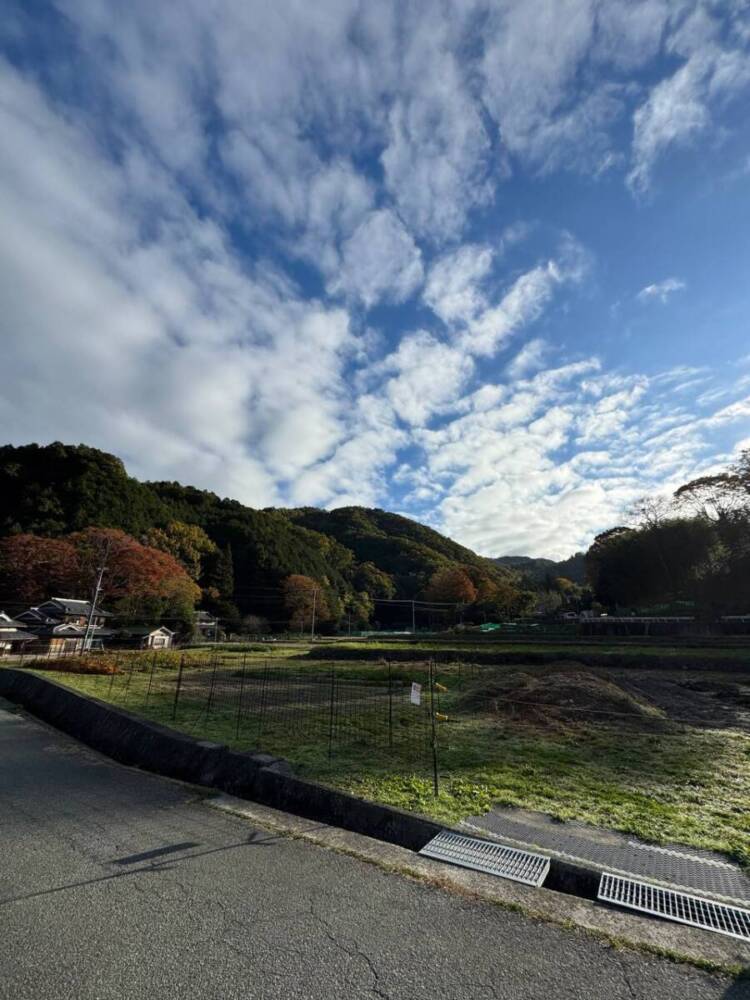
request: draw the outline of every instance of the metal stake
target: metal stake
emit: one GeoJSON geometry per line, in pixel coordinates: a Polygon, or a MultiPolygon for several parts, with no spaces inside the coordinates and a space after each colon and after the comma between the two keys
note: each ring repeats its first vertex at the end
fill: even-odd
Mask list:
{"type": "Polygon", "coordinates": [[[429,681],[430,685],[430,704],[431,724],[432,746],[433,770],[433,777],[434,795],[438,798],[439,792],[438,757],[437,733],[435,713],[434,696],[434,663],[430,661],[429,681]]]}
{"type": "Polygon", "coordinates": [[[334,723],[334,704],[335,682],[335,668],[332,663],[331,668],[330,699],[329,732],[329,739],[328,754],[329,760],[332,756],[334,723]]]}
{"type": "Polygon", "coordinates": [[[259,748],[261,747],[261,743],[263,731],[267,684],[268,664],[267,659],[264,663],[264,669],[261,684],[260,706],[259,715],[259,722],[257,742],[259,748]]]}
{"type": "Polygon", "coordinates": [[[156,665],[157,654],[154,652],[152,656],[152,660],[151,669],[147,691],[146,698],[146,706],[148,706],[150,698],[152,687],[153,678],[156,665]]]}
{"type": "Polygon", "coordinates": [[[206,718],[207,720],[212,707],[216,672],[218,663],[218,659],[214,654],[212,672],[209,693],[206,708],[206,718]]]}
{"type": "Polygon", "coordinates": [[[241,670],[239,699],[236,726],[236,738],[239,739],[240,727],[243,705],[244,684],[245,678],[245,658],[243,655],[243,662],[241,670]]]}
{"type": "Polygon", "coordinates": [[[388,659],[388,692],[389,696],[388,715],[389,743],[389,747],[392,748],[393,744],[392,705],[393,700],[392,679],[392,668],[391,661],[388,659]]]}
{"type": "Polygon", "coordinates": [[[184,663],[184,654],[182,654],[180,660],[176,685],[175,694],[173,705],[172,718],[174,720],[176,719],[178,703],[181,689],[184,663]]]}

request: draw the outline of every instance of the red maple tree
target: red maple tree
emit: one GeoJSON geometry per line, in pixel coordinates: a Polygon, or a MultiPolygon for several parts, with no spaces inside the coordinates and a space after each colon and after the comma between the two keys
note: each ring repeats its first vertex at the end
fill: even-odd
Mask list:
{"type": "Polygon", "coordinates": [[[75,545],[65,539],[44,538],[31,534],[16,534],[0,539],[0,595],[5,603],[36,604],[51,596],[70,596],[79,582],[81,569],[75,545]]]}

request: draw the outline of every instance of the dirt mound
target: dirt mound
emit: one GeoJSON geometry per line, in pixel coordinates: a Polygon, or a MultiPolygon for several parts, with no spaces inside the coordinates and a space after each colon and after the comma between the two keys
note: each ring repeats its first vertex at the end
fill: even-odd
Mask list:
{"type": "Polygon", "coordinates": [[[513,671],[478,681],[459,697],[457,707],[461,711],[490,713],[552,724],[562,721],[585,723],[604,723],[625,718],[655,720],[664,719],[664,713],[654,705],[630,693],[611,681],[582,669],[568,669],[533,674],[523,671],[513,671]]]}

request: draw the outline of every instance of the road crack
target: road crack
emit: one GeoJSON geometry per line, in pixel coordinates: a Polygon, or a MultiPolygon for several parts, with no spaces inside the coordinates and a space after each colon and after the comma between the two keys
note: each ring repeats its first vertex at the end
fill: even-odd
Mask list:
{"type": "Polygon", "coordinates": [[[627,987],[632,1000],[639,1000],[639,996],[636,992],[629,975],[624,956],[615,951],[614,953],[620,967],[624,983],[627,987]]]}
{"type": "Polygon", "coordinates": [[[309,913],[312,917],[321,927],[327,938],[342,952],[351,958],[359,960],[364,963],[373,980],[369,988],[374,995],[386,1000],[391,1000],[390,995],[382,987],[380,974],[375,964],[368,954],[364,952],[358,942],[352,938],[348,939],[351,943],[349,947],[340,939],[328,920],[323,915],[316,911],[314,897],[310,901],[309,913]]]}

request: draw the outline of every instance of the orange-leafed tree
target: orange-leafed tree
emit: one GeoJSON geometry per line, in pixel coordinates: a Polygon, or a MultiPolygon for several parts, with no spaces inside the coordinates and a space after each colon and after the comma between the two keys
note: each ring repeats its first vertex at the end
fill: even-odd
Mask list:
{"type": "Polygon", "coordinates": [[[200,596],[200,590],[183,566],[170,554],[140,543],[121,530],[91,527],[68,536],[78,554],[81,586],[87,593],[92,589],[100,566],[106,566],[102,581],[101,599],[104,604],[108,602],[122,618],[149,621],[164,619],[167,624],[187,625],[191,622],[193,609],[200,596]]]}
{"type": "Polygon", "coordinates": [[[429,601],[462,604],[471,604],[477,599],[477,589],[465,570],[456,566],[439,569],[431,576],[426,593],[429,601]]]}
{"type": "Polygon", "coordinates": [[[291,630],[302,631],[312,626],[313,608],[317,621],[321,622],[330,619],[331,613],[323,587],[316,581],[306,576],[299,574],[292,574],[283,581],[284,601],[285,608],[289,617],[289,626],[291,630]]]}
{"type": "Polygon", "coordinates": [[[31,534],[17,534],[0,539],[0,593],[5,601],[34,604],[53,596],[72,596],[80,578],[80,566],[76,549],[68,540],[41,537],[31,534]]]}

